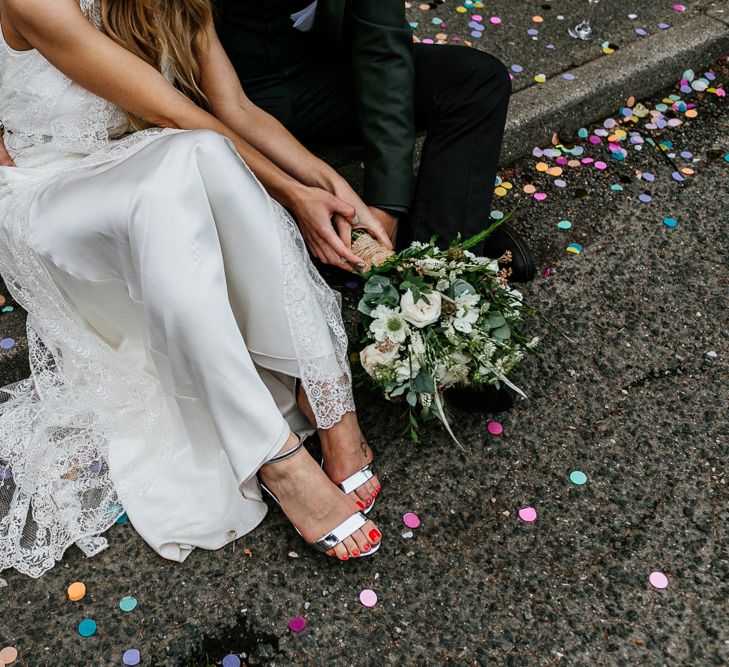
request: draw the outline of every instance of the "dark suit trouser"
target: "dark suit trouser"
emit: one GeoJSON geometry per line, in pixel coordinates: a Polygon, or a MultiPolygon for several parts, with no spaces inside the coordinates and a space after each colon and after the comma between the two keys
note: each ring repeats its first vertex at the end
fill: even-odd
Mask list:
{"type": "MultiPolygon", "coordinates": [[[[411,240],[428,241],[434,234],[443,242],[449,242],[459,233],[465,238],[479,232],[489,224],[489,214],[511,90],[510,78],[504,65],[491,55],[467,47],[414,45],[415,81],[415,119],[417,130],[427,132],[417,179],[415,197],[402,229],[401,244],[411,240]]],[[[347,65],[327,58],[305,61],[277,75],[243,82],[246,93],[255,103],[276,117],[304,144],[313,149],[359,142],[354,96],[347,65]]],[[[408,202],[373,202],[366,203],[379,206],[408,205],[408,202]]]]}

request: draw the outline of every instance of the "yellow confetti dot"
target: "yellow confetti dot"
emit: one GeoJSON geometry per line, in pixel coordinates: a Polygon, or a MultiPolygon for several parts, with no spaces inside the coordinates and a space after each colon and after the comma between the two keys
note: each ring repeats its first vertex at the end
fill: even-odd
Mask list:
{"type": "Polygon", "coordinates": [[[571,168],[576,168],[580,167],[581,164],[579,160],[573,159],[568,161],[568,166],[571,168]]]}
{"type": "Polygon", "coordinates": [[[474,8],[478,8],[479,9],[484,8],[484,3],[480,1],[474,3],[474,8]]]}
{"type": "Polygon", "coordinates": [[[555,166],[548,169],[547,173],[551,176],[557,177],[562,175],[563,171],[562,167],[555,166]]]}
{"type": "Polygon", "coordinates": [[[540,15],[536,15],[532,17],[532,21],[535,23],[543,23],[544,21],[543,17],[539,16],[540,15]]]}
{"type": "Polygon", "coordinates": [[[624,139],[627,137],[627,133],[625,130],[619,129],[615,131],[615,135],[620,139],[624,139]]]}
{"type": "Polygon", "coordinates": [[[546,81],[546,76],[543,74],[539,74],[534,77],[534,81],[538,83],[545,83],[546,81]]]}
{"type": "Polygon", "coordinates": [[[533,194],[536,192],[536,188],[533,184],[529,184],[525,186],[524,185],[523,192],[527,194],[533,194]]]}
{"type": "Polygon", "coordinates": [[[466,8],[462,6],[458,6],[456,9],[456,12],[461,13],[465,13],[467,12],[466,8]]]}
{"type": "Polygon", "coordinates": [[[513,184],[507,181],[502,182],[502,186],[508,190],[510,190],[513,188],[513,184]]]}
{"type": "Polygon", "coordinates": [[[572,247],[568,247],[567,246],[566,251],[574,254],[579,254],[580,252],[581,251],[576,248],[572,247]]]}
{"type": "Polygon", "coordinates": [[[694,118],[698,116],[698,111],[695,109],[690,109],[685,112],[685,116],[689,118],[694,118]]]}
{"type": "Polygon", "coordinates": [[[606,47],[602,49],[603,53],[607,55],[613,54],[615,52],[614,49],[607,47],[606,47]]]}
{"type": "Polygon", "coordinates": [[[547,163],[543,162],[538,162],[535,167],[537,171],[541,172],[545,172],[549,169],[549,165],[547,163]]]}
{"type": "Polygon", "coordinates": [[[503,197],[507,195],[508,191],[504,188],[500,186],[501,187],[497,187],[494,191],[494,194],[500,197],[503,197]]]}

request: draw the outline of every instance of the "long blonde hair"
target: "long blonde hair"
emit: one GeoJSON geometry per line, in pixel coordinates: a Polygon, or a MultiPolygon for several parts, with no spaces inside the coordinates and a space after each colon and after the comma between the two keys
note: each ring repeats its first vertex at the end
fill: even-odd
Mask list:
{"type": "MultiPolygon", "coordinates": [[[[213,18],[210,0],[101,0],[102,28],[109,37],[160,71],[170,74],[176,87],[194,102],[206,107],[207,99],[200,86],[201,74],[201,51],[205,29],[213,18]]],[[[133,125],[139,125],[139,119],[132,118],[133,125]]]]}

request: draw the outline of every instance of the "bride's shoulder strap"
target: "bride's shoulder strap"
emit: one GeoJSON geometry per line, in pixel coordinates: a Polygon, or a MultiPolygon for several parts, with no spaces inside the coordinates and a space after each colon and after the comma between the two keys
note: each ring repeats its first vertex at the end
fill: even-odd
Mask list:
{"type": "Polygon", "coordinates": [[[101,27],[101,11],[100,0],[79,0],[81,9],[84,14],[94,26],[101,27]]]}

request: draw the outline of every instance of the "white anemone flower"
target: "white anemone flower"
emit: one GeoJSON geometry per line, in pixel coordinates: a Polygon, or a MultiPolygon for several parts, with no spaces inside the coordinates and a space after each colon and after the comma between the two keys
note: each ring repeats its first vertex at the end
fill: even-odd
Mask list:
{"type": "Polygon", "coordinates": [[[409,330],[407,324],[403,318],[399,309],[394,309],[381,305],[372,310],[371,316],[374,318],[369,328],[379,343],[388,340],[396,344],[401,343],[405,341],[409,330]]]}

